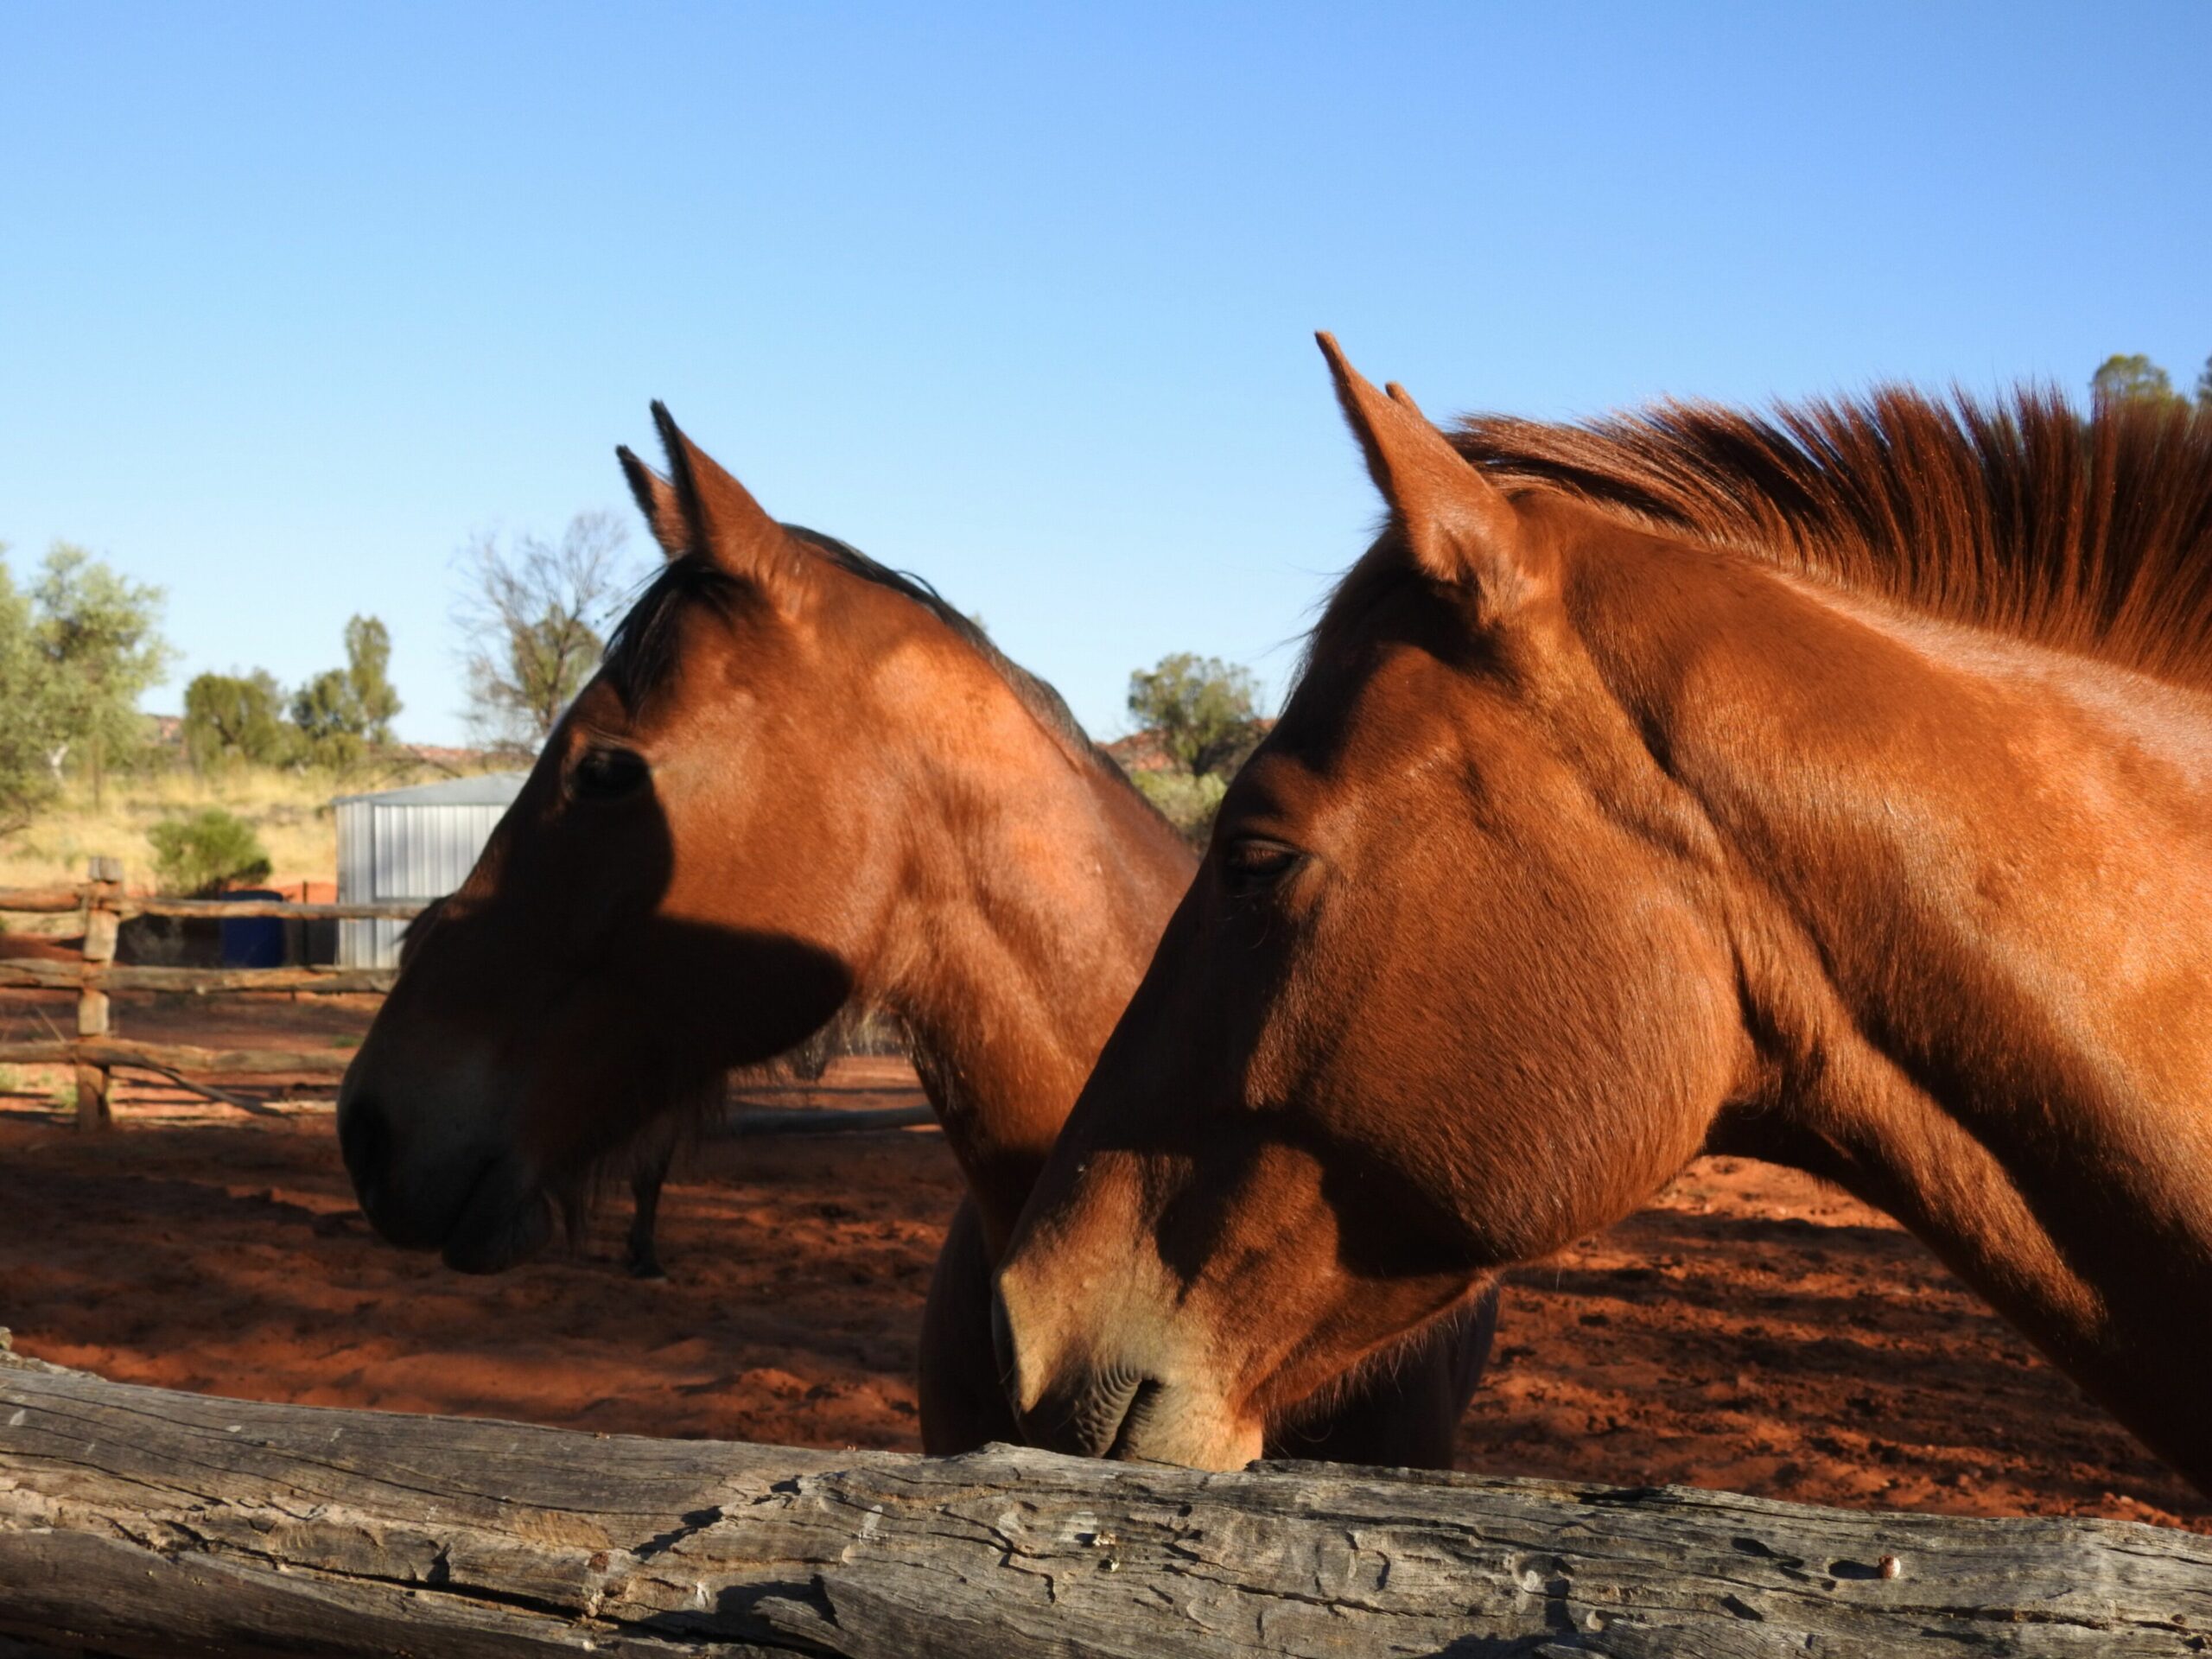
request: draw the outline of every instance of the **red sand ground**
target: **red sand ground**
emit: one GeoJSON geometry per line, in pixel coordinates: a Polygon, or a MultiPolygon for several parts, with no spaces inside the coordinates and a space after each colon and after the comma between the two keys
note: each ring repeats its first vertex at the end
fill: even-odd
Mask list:
{"type": "MultiPolygon", "coordinates": [[[[252,1119],[133,1090],[115,1134],[79,1138],[34,1093],[0,1101],[0,1317],[22,1351],[123,1380],[272,1400],[501,1416],[613,1431],[895,1448],[918,1444],[913,1376],[920,1299],[959,1181],[941,1137],[931,1132],[724,1141],[705,1149],[670,1188],[662,1234],[671,1282],[638,1286],[613,1266],[624,1206],[611,1204],[581,1257],[545,1261],[485,1281],[383,1246],[355,1212],[327,1115],[252,1119]]],[[[1647,1211],[1510,1283],[1492,1377],[1468,1414],[1465,1467],[1618,1483],[1685,1482],[1816,1503],[1977,1513],[2094,1514],[2212,1529],[2212,1507],[2153,1460],[1887,1219],[1792,1172],[1717,1158],[1695,1164],[1647,1211]]],[[[340,1046],[365,1022],[365,1007],[178,1003],[127,1011],[131,1036],[340,1046]]],[[[911,1074],[893,1062],[844,1061],[816,1097],[786,1090],[787,1103],[879,1105],[915,1099],[911,1074]]],[[[0,1011],[0,1034],[28,1033],[19,1005],[0,1011]]]]}

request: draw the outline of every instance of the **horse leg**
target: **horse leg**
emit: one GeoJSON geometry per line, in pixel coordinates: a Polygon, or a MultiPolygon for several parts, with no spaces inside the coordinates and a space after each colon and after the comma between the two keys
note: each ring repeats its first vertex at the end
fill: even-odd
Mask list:
{"type": "Polygon", "coordinates": [[[1391,1467],[1451,1469],[1454,1463],[1459,1422],[1488,1358],[1498,1317],[1498,1287],[1493,1283],[1471,1305],[1443,1318],[1416,1338],[1413,1345],[1360,1376],[1320,1416],[1268,1435],[1268,1456],[1391,1467]]]}
{"type": "Polygon", "coordinates": [[[920,1423],[925,1450],[934,1456],[976,1450],[991,1440],[1019,1444],[1022,1439],[996,1366],[990,1328],[992,1270],[984,1251],[979,1218],[971,1200],[963,1198],[955,1215],[936,1265],[924,1312],[919,1371],[920,1423]]]}
{"type": "Polygon", "coordinates": [[[645,1280],[662,1280],[667,1276],[658,1255],[656,1237],[658,1210],[662,1191],[671,1168],[676,1147],[673,1133],[654,1135],[649,1142],[640,1144],[634,1151],[630,1181],[633,1201],[633,1214],[626,1244],[625,1266],[631,1277],[645,1280]]]}

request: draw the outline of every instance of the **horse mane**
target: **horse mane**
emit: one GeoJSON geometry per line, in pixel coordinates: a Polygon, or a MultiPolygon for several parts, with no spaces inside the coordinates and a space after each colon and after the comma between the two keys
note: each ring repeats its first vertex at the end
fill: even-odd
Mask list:
{"type": "Polygon", "coordinates": [[[2107,398],[2084,416],[2053,391],[2024,388],[1992,403],[1956,392],[1944,401],[1896,385],[1858,398],[1779,405],[1764,416],[1701,403],[1669,403],[1582,424],[1550,423],[1498,416],[1470,416],[1450,436],[1462,455],[1503,484],[1552,489],[1640,522],[1791,571],[1899,602],[1945,620],[1997,630],[2194,686],[2212,686],[2212,417],[2173,400],[2107,398]]]}
{"type": "MultiPolygon", "coordinates": [[[[1086,760],[1142,798],[1115,758],[1090,737],[1056,689],[1005,655],[977,621],[958,611],[923,578],[884,565],[840,539],[796,524],[782,526],[844,573],[893,592],[925,608],[985,661],[1036,720],[1080,760],[1086,760]]],[[[610,636],[601,667],[628,701],[637,699],[666,679],[676,669],[678,636],[674,622],[677,613],[696,600],[727,608],[743,589],[742,582],[703,556],[688,554],[669,560],[648,583],[610,636]]]]}

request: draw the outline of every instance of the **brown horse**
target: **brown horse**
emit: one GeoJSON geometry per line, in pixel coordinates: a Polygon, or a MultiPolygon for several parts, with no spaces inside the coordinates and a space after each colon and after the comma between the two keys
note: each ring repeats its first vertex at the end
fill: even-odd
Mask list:
{"type": "MultiPolygon", "coordinates": [[[[925,1318],[922,1427],[932,1450],[958,1450],[1017,1432],[991,1357],[989,1275],[1048,1149],[1195,865],[1191,851],[1077,728],[1056,694],[999,655],[977,628],[924,588],[830,538],[779,524],[657,409],[672,482],[622,453],[626,471],[670,562],[614,634],[605,664],[563,721],[467,883],[429,918],[344,1084],[339,1130],[363,1207],[386,1236],[476,1271],[503,1268],[544,1242],[555,1205],[665,1113],[718,1095],[724,1071],[789,1050],[852,1001],[898,1019],[970,1189],[941,1257],[925,1318]]],[[[1389,1463],[1444,1463],[1491,1326],[1477,1318],[1323,1423],[1284,1422],[1286,1452],[1389,1463]]]]}
{"type": "Polygon", "coordinates": [[[1763,419],[1682,406],[1589,429],[1478,421],[1450,443],[1403,397],[1359,379],[1324,339],[1341,399],[1391,517],[1327,607],[1286,713],[1225,798],[1211,849],[1054,1151],[999,1281],[1017,1406],[1040,1436],[1073,1448],[1225,1466],[1251,1453],[1262,1421],[1450,1307],[1504,1267],[1540,1258],[1627,1214],[1702,1149],[1808,1169],[1895,1214],[2163,1457],[2212,1484],[2212,420],[2145,404],[2108,404],[2086,420],[2048,396],[1948,407],[1903,391],[1763,419]]]}

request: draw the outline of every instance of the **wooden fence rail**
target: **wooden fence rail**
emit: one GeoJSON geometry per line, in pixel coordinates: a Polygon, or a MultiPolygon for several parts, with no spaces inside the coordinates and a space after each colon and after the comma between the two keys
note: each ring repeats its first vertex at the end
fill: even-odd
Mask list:
{"type": "MultiPolygon", "coordinates": [[[[0,987],[77,991],[76,1037],[0,1042],[0,1065],[51,1065],[73,1067],[77,1088],[76,1123],[83,1130],[108,1128],[112,1075],[118,1068],[149,1072],[247,1110],[264,1109],[246,1100],[188,1079],[253,1076],[335,1079],[342,1077],[353,1057],[350,1050],[301,1051],[232,1049],[129,1041],[115,1033],[111,992],[148,991],[199,995],[257,993],[384,994],[395,983],[396,969],[323,968],[220,969],[119,965],[113,963],[120,921],[134,915],[308,919],[405,919],[423,908],[412,904],[289,904],[261,900],[188,900],[124,896],[120,861],[95,857],[86,881],[73,887],[0,889],[0,913],[83,913],[86,932],[79,962],[0,958],[0,987]]],[[[730,1111],[720,1122],[718,1133],[733,1135],[840,1133],[922,1127],[935,1120],[929,1107],[913,1106],[868,1109],[772,1108],[730,1111]]]]}
{"type": "Polygon", "coordinates": [[[2052,1518],[1999,1520],[1833,1510],[1683,1488],[1635,1489],[1290,1464],[1228,1474],[1078,1460],[1000,1446],[956,1459],[610,1436],[489,1421],[259,1404],[122,1385],[0,1354],[0,1635],[148,1659],[179,1655],[832,1655],[858,1659],[1050,1654],[1070,1659],[1295,1655],[1649,1659],[1923,1659],[1993,1654],[2113,1659],[2204,1652],[2212,1626],[2212,1539],[2124,1522],[2052,1518]]]}
{"type": "MultiPolygon", "coordinates": [[[[192,899],[134,896],[118,898],[101,906],[124,918],[144,914],[182,918],[277,918],[304,920],[357,919],[411,919],[423,907],[414,903],[316,903],[259,899],[192,899]]],[[[71,913],[85,908],[87,885],[47,888],[0,888],[0,913],[71,913]]]]}
{"type": "Polygon", "coordinates": [[[195,1076],[337,1077],[342,1075],[352,1058],[350,1049],[296,1052],[251,1049],[217,1049],[188,1045],[135,1042],[111,1036],[106,1038],[0,1042],[0,1065],[92,1065],[111,1068],[136,1068],[195,1076]]]}
{"type": "Polygon", "coordinates": [[[0,959],[0,987],[73,990],[77,993],[75,1040],[0,1043],[0,1063],[70,1065],[75,1071],[77,1126],[88,1131],[108,1128],[112,1073],[118,1066],[149,1071],[172,1080],[229,1073],[341,1076],[350,1056],[340,1053],[294,1053],[127,1042],[114,1034],[111,992],[147,991],[194,995],[260,993],[335,995],[388,992],[397,976],[393,969],[315,967],[246,969],[118,965],[114,962],[121,921],[137,914],[208,918],[406,919],[423,908],[412,904],[289,904],[262,899],[181,899],[125,895],[120,860],[95,856],[84,882],[74,887],[0,889],[0,913],[82,914],[84,928],[79,960],[0,959]]]}
{"type": "MultiPolygon", "coordinates": [[[[109,990],[141,990],[200,995],[231,992],[289,992],[327,995],[388,992],[396,977],[396,970],[309,966],[264,969],[232,969],[103,965],[97,975],[99,984],[109,990]]],[[[0,962],[0,988],[73,988],[86,977],[84,969],[63,962],[17,959],[0,962]]]]}

